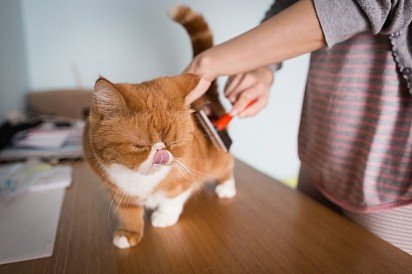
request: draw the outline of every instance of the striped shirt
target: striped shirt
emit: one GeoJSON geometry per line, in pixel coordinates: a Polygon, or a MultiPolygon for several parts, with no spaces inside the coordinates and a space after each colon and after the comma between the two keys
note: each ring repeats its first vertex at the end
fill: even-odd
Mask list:
{"type": "Polygon", "coordinates": [[[385,36],[362,33],[329,49],[324,48],[312,53],[299,133],[299,156],[303,165],[309,172],[316,187],[328,198],[345,209],[353,211],[364,212],[395,207],[412,203],[412,98],[405,83],[398,72],[391,50],[390,40],[385,36]]]}

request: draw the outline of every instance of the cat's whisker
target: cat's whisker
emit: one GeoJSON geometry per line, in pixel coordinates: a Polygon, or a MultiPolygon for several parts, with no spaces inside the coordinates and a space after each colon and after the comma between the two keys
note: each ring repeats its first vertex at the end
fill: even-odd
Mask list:
{"type": "Polygon", "coordinates": [[[179,161],[176,159],[175,160],[175,164],[179,166],[184,169],[187,173],[190,173],[190,170],[186,167],[179,161]]]}
{"type": "MultiPolygon", "coordinates": [[[[123,200],[124,197],[128,197],[126,196],[122,193],[121,192],[122,197],[121,195],[120,200],[117,205],[116,209],[114,213],[115,213],[112,218],[110,222],[109,221],[109,226],[111,226],[111,224],[113,221],[115,217],[118,212],[119,209],[122,204],[123,200]]],[[[132,178],[132,174],[130,174],[129,177],[128,181],[130,182],[132,178]]],[[[123,218],[119,218],[120,220],[123,218]]],[[[133,170],[138,170],[136,169],[135,169],[133,170]]]]}
{"type": "Polygon", "coordinates": [[[109,226],[111,227],[111,225],[113,222],[118,212],[119,207],[124,197],[123,193],[120,192],[120,201],[116,201],[116,205],[115,209],[113,213],[114,213],[112,217],[109,222],[109,226]]]}
{"type": "MultiPolygon", "coordinates": [[[[132,195],[128,195],[127,199],[128,199],[125,207],[128,208],[130,203],[131,202],[133,197],[132,195]]],[[[125,212],[125,210],[123,210],[122,215],[120,218],[120,220],[122,220],[124,216],[125,212]]]]}
{"type": "Polygon", "coordinates": [[[195,179],[193,175],[193,174],[190,173],[181,166],[177,164],[176,165],[184,174],[185,172],[186,177],[191,184],[196,183],[197,183],[196,177],[195,179]]]}
{"type": "Polygon", "coordinates": [[[177,161],[176,160],[175,165],[178,166],[185,171],[186,171],[187,174],[190,175],[191,182],[197,184],[201,184],[194,174],[184,165],[181,163],[177,161]]]}
{"type": "Polygon", "coordinates": [[[178,161],[176,161],[175,164],[185,171],[187,174],[193,176],[191,177],[195,177],[193,173],[184,165],[178,161]]]}
{"type": "Polygon", "coordinates": [[[214,178],[212,177],[216,177],[215,175],[209,174],[204,173],[192,168],[184,162],[184,160],[180,158],[176,157],[175,156],[175,160],[180,162],[182,164],[187,168],[190,169],[190,170],[206,176],[214,178]]]}
{"type": "Polygon", "coordinates": [[[191,184],[192,182],[185,172],[182,170],[181,169],[178,165],[173,164],[179,172],[180,173],[181,173],[184,178],[185,178],[187,182],[191,184]]]}
{"type": "Polygon", "coordinates": [[[107,222],[109,226],[111,232],[113,232],[111,226],[110,216],[111,208],[115,199],[116,199],[117,195],[121,192],[118,188],[115,194],[112,198],[110,203],[109,206],[107,214],[107,222]]]}
{"type": "Polygon", "coordinates": [[[192,169],[190,167],[189,168],[187,164],[178,158],[176,156],[176,162],[180,164],[182,166],[187,170],[191,172],[191,174],[193,170],[194,171],[196,170],[192,169]]]}
{"type": "Polygon", "coordinates": [[[189,179],[191,184],[192,183],[193,184],[194,183],[199,184],[199,182],[196,178],[196,177],[193,173],[180,163],[176,161],[174,164],[180,171],[181,169],[183,173],[184,171],[186,175],[189,179]]]}
{"type": "MultiPolygon", "coordinates": [[[[133,169],[135,173],[136,175],[137,173],[137,182],[135,183],[139,184],[140,182],[141,177],[139,173],[138,172],[138,167],[137,167],[133,169]]],[[[128,195],[126,199],[127,199],[126,206],[125,206],[126,208],[129,207],[131,201],[133,200],[133,196],[132,195],[128,195]]],[[[123,219],[125,212],[126,211],[123,211],[122,216],[121,215],[120,220],[123,219]]],[[[132,177],[130,174],[129,178],[129,182],[131,182],[131,177],[132,177]]]]}
{"type": "MultiPolygon", "coordinates": [[[[175,161],[176,165],[184,166],[186,170],[191,169],[191,168],[187,166],[189,165],[185,165],[183,160],[177,157],[175,157],[175,161]]],[[[199,188],[199,191],[197,191],[198,196],[203,200],[204,189],[203,188],[199,188]]],[[[202,185],[202,183],[197,180],[193,181],[197,184],[202,185]]],[[[198,170],[197,172],[199,172],[198,170]]]]}

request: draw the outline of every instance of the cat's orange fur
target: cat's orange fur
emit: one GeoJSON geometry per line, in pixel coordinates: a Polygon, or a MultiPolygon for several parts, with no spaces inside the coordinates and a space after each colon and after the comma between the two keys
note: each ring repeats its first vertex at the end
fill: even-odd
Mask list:
{"type": "MultiPolygon", "coordinates": [[[[120,225],[114,236],[115,244],[120,247],[128,247],[136,245],[142,238],[144,225],[143,214],[146,201],[160,192],[164,200],[177,197],[189,189],[194,191],[198,190],[203,182],[214,180],[219,184],[232,179],[233,158],[212,144],[198,126],[192,115],[192,109],[184,104],[184,97],[198,84],[199,78],[189,73],[173,77],[165,77],[138,84],[114,84],[103,78],[97,80],[94,91],[94,98],[84,135],[84,151],[86,160],[107,186],[117,212],[120,225]],[[122,189],[113,179],[116,174],[109,175],[107,168],[115,165],[123,167],[120,169],[135,172],[142,172],[156,178],[156,174],[164,166],[171,166],[170,172],[150,190],[150,194],[141,196],[130,194],[127,189],[122,189]],[[143,162],[147,160],[154,144],[164,143],[161,149],[169,151],[173,158],[172,162],[162,165],[152,165],[146,170],[142,171],[143,162]],[[190,169],[183,168],[181,163],[185,163],[190,169]]],[[[195,55],[211,46],[213,42],[209,29],[202,16],[185,7],[180,6],[172,11],[171,16],[185,27],[191,37],[195,55]]],[[[219,115],[225,111],[219,101],[215,83],[213,83],[209,91],[192,106],[200,105],[207,101],[212,101],[212,107],[219,115]]],[[[145,184],[144,177],[130,184],[145,184]]]]}

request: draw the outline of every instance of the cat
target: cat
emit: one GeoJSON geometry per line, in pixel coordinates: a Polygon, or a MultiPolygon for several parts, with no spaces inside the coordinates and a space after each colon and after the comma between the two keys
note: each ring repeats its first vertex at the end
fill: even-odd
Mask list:
{"type": "MultiPolygon", "coordinates": [[[[144,208],[154,209],[151,218],[151,224],[156,227],[166,227],[174,225],[178,220],[187,199],[201,188],[202,183],[213,180],[217,182],[216,193],[220,198],[230,198],[236,195],[236,191],[233,170],[234,161],[232,156],[212,144],[200,128],[193,116],[193,106],[205,104],[211,102],[209,106],[219,115],[224,114],[224,109],[219,100],[215,81],[206,94],[189,106],[185,104],[185,98],[197,85],[200,80],[198,76],[191,74],[183,74],[176,76],[159,78],[138,84],[118,83],[114,84],[102,77],[96,80],[90,114],[86,123],[83,143],[85,159],[106,185],[119,221],[119,226],[113,236],[113,244],[119,248],[127,248],[137,245],[142,239],[144,227],[144,208]]],[[[213,45],[213,38],[208,26],[203,17],[186,6],[176,6],[169,11],[170,17],[185,28],[191,37],[194,56],[213,45]]]]}

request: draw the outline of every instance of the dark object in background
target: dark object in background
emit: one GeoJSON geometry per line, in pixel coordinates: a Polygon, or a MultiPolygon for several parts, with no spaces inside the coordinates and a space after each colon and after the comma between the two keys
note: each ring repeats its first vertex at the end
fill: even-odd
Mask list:
{"type": "Polygon", "coordinates": [[[19,132],[39,125],[43,122],[41,120],[35,119],[37,120],[32,120],[27,122],[19,123],[14,125],[7,121],[3,123],[0,127],[0,150],[12,143],[11,142],[12,138],[19,132]]]}
{"type": "Polygon", "coordinates": [[[88,111],[91,104],[92,94],[91,90],[77,89],[73,89],[69,90],[60,90],[38,91],[27,93],[28,109],[29,115],[50,115],[59,118],[85,119],[85,115],[88,111]]]}
{"type": "Polygon", "coordinates": [[[55,121],[53,124],[55,128],[68,128],[73,126],[73,123],[72,123],[68,121],[55,121]]]}

